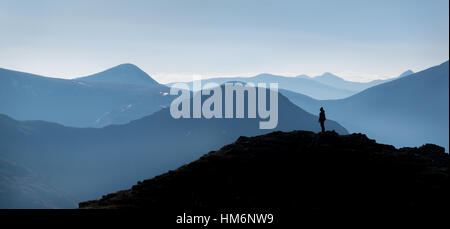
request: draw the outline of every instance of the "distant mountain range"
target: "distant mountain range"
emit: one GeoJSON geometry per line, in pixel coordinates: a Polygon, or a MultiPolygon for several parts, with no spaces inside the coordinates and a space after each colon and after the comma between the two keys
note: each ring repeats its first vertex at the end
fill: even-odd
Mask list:
{"type": "MultiPolygon", "coordinates": [[[[414,73],[414,72],[410,70],[406,70],[408,71],[403,72],[400,76],[384,80],[375,80],[368,82],[357,82],[347,81],[331,73],[327,72],[319,76],[314,77],[310,77],[306,75],[302,75],[297,77],[302,78],[311,79],[326,85],[345,90],[351,91],[356,93],[377,85],[394,80],[398,78],[406,76],[414,73]]],[[[328,99],[335,99],[333,98],[325,98],[328,99]]]]}
{"type": "MultiPolygon", "coordinates": [[[[264,74],[248,78],[221,78],[205,80],[201,83],[215,82],[219,84],[229,82],[280,83],[278,127],[273,130],[259,130],[259,119],[172,119],[168,106],[175,97],[169,94],[169,87],[159,84],[135,65],[124,64],[90,76],[70,80],[56,79],[4,69],[0,69],[0,157],[3,161],[0,165],[0,187],[11,197],[6,199],[19,201],[21,207],[72,207],[74,201],[100,198],[102,194],[129,187],[138,180],[146,179],[196,159],[211,150],[232,142],[240,136],[255,136],[279,130],[283,131],[304,130],[319,132],[318,109],[323,106],[327,114],[326,128],[345,135],[349,132],[362,132],[382,143],[392,144],[396,146],[417,146],[427,143],[440,144],[448,149],[449,127],[449,61],[416,74],[409,71],[394,79],[364,83],[348,82],[328,73],[318,77],[286,77],[264,74]],[[17,174],[18,168],[26,168],[25,178],[17,174]],[[28,187],[40,187],[37,192],[27,192],[28,187]],[[5,189],[3,184],[14,184],[16,188],[5,189]],[[322,98],[344,98],[329,100],[318,100],[310,96],[322,98]],[[32,182],[28,177],[40,177],[32,182]],[[306,95],[297,92],[302,90],[306,95]],[[21,205],[27,202],[31,205],[21,205]]],[[[0,198],[0,208],[12,206],[7,200],[0,198]]]]}
{"type": "Polygon", "coordinates": [[[60,123],[64,125],[78,127],[100,127],[112,124],[123,124],[150,114],[169,105],[174,97],[169,95],[169,88],[156,82],[148,75],[137,67],[130,64],[123,64],[93,75],[72,80],[57,79],[4,69],[0,69],[0,112],[20,120],[41,120],[60,123]]]}
{"type": "MultiPolygon", "coordinates": [[[[67,126],[80,127],[101,127],[113,124],[124,124],[153,113],[169,105],[175,96],[169,95],[169,87],[160,84],[136,66],[131,64],[122,64],[95,74],[70,80],[58,79],[4,69],[0,68],[0,112],[20,120],[40,120],[59,123],[67,126]]],[[[248,78],[241,77],[233,78],[219,78],[203,80],[203,84],[210,82],[221,84],[231,81],[262,83],[279,83],[279,88],[302,93],[312,97],[322,99],[345,98],[365,88],[385,82],[381,80],[366,83],[348,82],[328,72],[323,75],[316,77],[301,76],[297,77],[287,77],[264,74],[248,78]]],[[[407,71],[403,75],[411,73],[407,71]]]]}
{"type": "MultiPolygon", "coordinates": [[[[226,82],[234,81],[245,82],[243,83],[251,82],[256,84],[259,83],[278,83],[279,88],[289,90],[300,93],[306,94],[314,98],[321,99],[325,99],[344,98],[349,96],[355,93],[355,92],[326,85],[311,79],[290,77],[280,76],[268,74],[262,74],[252,77],[239,77],[219,78],[203,79],[201,84],[206,84],[212,82],[220,85],[226,82]]],[[[192,82],[187,82],[191,89],[192,87],[192,82]]],[[[166,85],[170,86],[174,84],[171,83],[166,85]]]]}
{"type": "Polygon", "coordinates": [[[426,143],[433,143],[445,146],[448,152],[449,146],[449,62],[412,74],[406,75],[370,88],[348,98],[336,100],[317,100],[308,96],[285,90],[279,92],[286,96],[295,104],[312,113],[318,113],[321,106],[325,108],[327,117],[337,121],[346,127],[351,132],[363,132],[383,143],[392,144],[398,146],[419,146],[426,143]]]}
{"type": "MultiPolygon", "coordinates": [[[[288,131],[299,130],[319,131],[318,117],[311,114],[294,105],[284,95],[279,95],[278,102],[278,126],[272,130],[259,130],[259,118],[211,119],[175,119],[171,117],[169,108],[165,108],[153,114],[123,125],[113,125],[102,128],[79,128],[65,127],[61,125],[42,121],[17,121],[0,114],[0,157],[20,163],[46,178],[51,186],[68,194],[70,198],[79,201],[98,198],[104,193],[125,188],[141,179],[148,178],[191,161],[213,149],[232,142],[240,136],[253,136],[270,132],[276,130],[288,131]]],[[[333,121],[328,121],[328,128],[333,129],[342,134],[347,134],[346,129],[333,121]]]]}
{"type": "MultiPolygon", "coordinates": [[[[268,74],[262,74],[251,77],[228,77],[218,78],[202,79],[202,84],[213,82],[220,85],[226,82],[237,81],[245,83],[250,82],[257,84],[258,83],[278,83],[280,89],[288,90],[294,92],[300,93],[316,99],[339,99],[348,97],[373,86],[399,78],[407,75],[413,73],[410,69],[397,77],[385,80],[376,80],[368,82],[355,82],[347,81],[331,73],[325,73],[322,75],[314,77],[310,77],[306,75],[300,75],[296,77],[290,77],[268,74]]],[[[192,89],[192,82],[186,82],[191,87],[192,89]]],[[[175,83],[169,83],[167,86],[173,85],[175,83]]]]}

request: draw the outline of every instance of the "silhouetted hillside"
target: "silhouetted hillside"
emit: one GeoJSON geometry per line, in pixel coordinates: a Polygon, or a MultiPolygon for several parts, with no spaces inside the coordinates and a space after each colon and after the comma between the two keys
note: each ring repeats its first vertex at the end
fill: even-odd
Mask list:
{"type": "Polygon", "coordinates": [[[88,201],[78,204],[82,208],[146,208],[150,210],[165,209],[203,209],[207,210],[228,209],[275,209],[295,216],[297,212],[305,210],[368,211],[395,211],[399,210],[426,211],[447,207],[449,186],[448,157],[443,148],[435,145],[425,145],[419,148],[408,148],[396,149],[394,146],[379,144],[362,134],[340,135],[334,132],[319,134],[303,131],[277,132],[255,137],[241,137],[234,143],[223,147],[219,150],[210,152],[199,159],[175,170],[138,183],[128,190],[121,191],[103,196],[100,200],[88,201]]]}

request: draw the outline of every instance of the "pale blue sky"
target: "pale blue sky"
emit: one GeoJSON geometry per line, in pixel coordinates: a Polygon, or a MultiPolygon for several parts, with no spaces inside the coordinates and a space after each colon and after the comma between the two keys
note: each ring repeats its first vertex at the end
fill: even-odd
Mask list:
{"type": "Polygon", "coordinates": [[[408,69],[418,71],[440,63],[449,59],[449,0],[443,0],[363,0],[267,1],[263,0],[215,1],[120,1],[108,0],[70,1],[42,0],[38,1],[0,0],[0,67],[35,73],[53,77],[70,78],[91,74],[122,63],[134,63],[160,82],[190,80],[192,75],[210,76],[245,76],[264,72],[288,75],[317,75],[326,71],[335,73],[347,79],[359,81],[395,76],[408,69]]]}

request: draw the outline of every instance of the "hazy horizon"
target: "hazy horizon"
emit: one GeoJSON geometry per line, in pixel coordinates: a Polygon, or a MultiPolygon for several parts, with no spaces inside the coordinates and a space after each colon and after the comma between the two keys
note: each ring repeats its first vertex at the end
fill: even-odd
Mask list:
{"type": "MultiPolygon", "coordinates": [[[[268,74],[277,76],[290,77],[295,77],[303,75],[310,77],[315,77],[320,76],[326,73],[330,73],[350,82],[368,82],[376,80],[383,80],[395,78],[399,76],[406,71],[411,70],[415,73],[419,72],[426,69],[440,64],[450,60],[446,60],[439,63],[419,70],[407,69],[401,72],[396,75],[380,77],[376,77],[368,79],[356,78],[352,78],[351,76],[339,74],[331,72],[325,71],[319,74],[313,75],[290,73],[282,73],[258,72],[235,74],[237,75],[229,74],[204,75],[198,74],[183,74],[177,75],[177,74],[170,75],[164,75],[167,77],[163,77],[163,80],[169,80],[167,81],[159,81],[158,79],[160,75],[157,74],[156,76],[142,69],[142,67],[135,65],[139,68],[145,72],[154,79],[158,82],[163,84],[177,82],[190,82],[195,79],[199,79],[222,78],[249,77],[253,77],[262,74],[268,74]],[[182,75],[182,80],[175,80],[181,77],[182,75]]],[[[64,79],[74,79],[88,76],[110,69],[118,66],[124,64],[136,64],[130,63],[121,63],[104,69],[100,69],[97,71],[86,75],[72,76],[53,76],[43,75],[32,72],[15,69],[5,68],[0,65],[0,68],[16,71],[28,73],[35,74],[46,77],[64,79]]]]}
{"type": "Polygon", "coordinates": [[[287,76],[306,75],[315,76],[330,72],[350,81],[364,82],[395,77],[409,69],[416,72],[449,60],[449,25],[448,0],[431,1],[320,1],[316,2],[298,1],[188,1],[75,1],[20,1],[0,0],[0,26],[6,31],[0,38],[0,67],[52,77],[69,79],[93,74],[123,63],[134,63],[159,82],[190,81],[194,74],[203,78],[219,77],[250,76],[265,73],[287,76]]]}

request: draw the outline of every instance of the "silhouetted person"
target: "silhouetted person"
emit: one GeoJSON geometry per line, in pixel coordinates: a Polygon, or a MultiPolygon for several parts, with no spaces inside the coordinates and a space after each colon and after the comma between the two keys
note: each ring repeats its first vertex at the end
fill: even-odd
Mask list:
{"type": "Polygon", "coordinates": [[[326,119],[325,112],[322,106],[320,109],[319,121],[318,119],[319,123],[320,122],[322,134],[323,133],[325,132],[325,128],[324,124],[326,119]]]}

